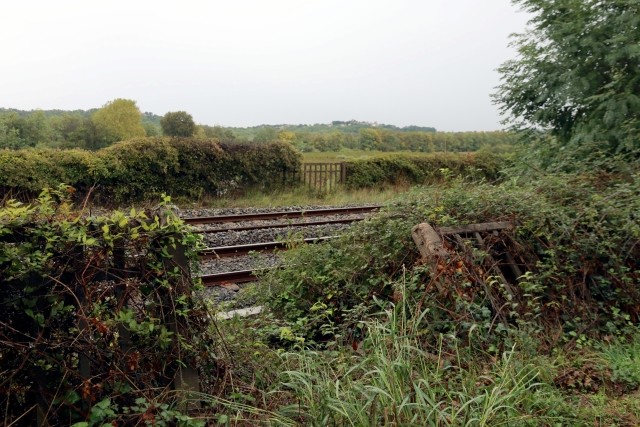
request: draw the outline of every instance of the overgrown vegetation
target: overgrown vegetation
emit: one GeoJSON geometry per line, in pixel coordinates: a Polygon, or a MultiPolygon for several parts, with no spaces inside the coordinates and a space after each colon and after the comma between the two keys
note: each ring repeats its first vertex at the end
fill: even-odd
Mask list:
{"type": "MultiPolygon", "coordinates": [[[[520,57],[505,64],[496,100],[524,133],[525,148],[516,156],[376,156],[349,162],[349,189],[383,185],[398,188],[414,183],[436,184],[412,190],[338,239],[303,247],[292,237],[283,268],[264,273],[260,284],[244,292],[248,300],[263,302],[268,309],[256,317],[207,323],[169,253],[181,244],[193,249],[194,239],[171,214],[164,220],[135,212],[85,220],[46,192],[34,206],[9,202],[0,215],[0,326],[0,390],[5,424],[26,424],[37,415],[59,424],[189,425],[197,422],[178,410],[185,396],[169,391],[182,368],[198,365],[204,390],[197,400],[207,406],[208,421],[219,425],[406,426],[539,426],[636,426],[640,424],[640,179],[638,168],[638,4],[627,0],[557,1],[513,0],[533,14],[529,31],[515,37],[520,57]],[[422,260],[411,238],[411,227],[423,222],[442,227],[493,221],[509,222],[512,226],[486,236],[481,243],[445,238],[446,255],[422,260]],[[511,255],[522,269],[508,278],[493,267],[511,255]]],[[[452,145],[453,138],[437,139],[433,129],[395,129],[336,121],[320,135],[281,127],[252,128],[254,142],[282,141],[265,152],[261,146],[236,145],[228,128],[200,128],[228,143],[161,138],[123,142],[97,153],[40,151],[0,152],[1,186],[31,191],[63,180],[84,189],[100,181],[99,192],[118,201],[139,198],[148,191],[189,188],[180,195],[200,198],[206,191],[231,192],[239,185],[262,188],[266,177],[298,164],[299,156],[287,143],[309,152],[345,147],[369,150],[462,151],[462,145],[480,149],[479,134],[452,145]]],[[[0,136],[14,149],[23,136],[0,120],[0,136]]]]}
{"type": "Polygon", "coordinates": [[[52,192],[44,191],[34,204],[26,205],[8,200],[0,210],[0,341],[2,345],[0,352],[0,409],[5,425],[55,425],[96,426],[114,423],[118,425],[201,425],[182,412],[187,394],[179,391],[189,374],[215,376],[214,341],[208,331],[202,306],[197,303],[188,269],[197,257],[198,240],[169,209],[161,205],[156,212],[116,212],[104,217],[84,217],[68,204],[66,190],[52,192]]]}
{"type": "Polygon", "coordinates": [[[228,352],[243,366],[229,373],[222,396],[236,396],[226,400],[210,398],[230,425],[252,425],[260,422],[287,425],[585,425],[636,426],[640,417],[637,372],[638,313],[640,272],[639,177],[550,176],[535,182],[520,182],[516,179],[495,186],[456,178],[447,184],[416,189],[340,239],[286,252],[286,267],[266,274],[255,293],[270,289],[266,302],[271,311],[259,318],[231,321],[221,326],[228,352]],[[536,258],[514,286],[490,274],[483,263],[483,251],[457,252],[438,267],[421,263],[410,234],[412,226],[424,221],[441,226],[489,221],[502,220],[516,224],[515,231],[501,234],[489,244],[536,258]]]}
{"type": "MultiPolygon", "coordinates": [[[[271,192],[291,188],[300,185],[301,155],[289,144],[280,142],[259,144],[230,142],[221,143],[214,139],[156,137],[135,139],[118,143],[96,152],[80,150],[0,150],[0,194],[28,198],[44,187],[51,187],[64,183],[73,186],[80,200],[91,191],[94,201],[104,204],[117,205],[133,202],[153,200],[163,193],[188,201],[203,201],[223,197],[228,198],[254,191],[271,192]]],[[[481,152],[464,154],[425,154],[421,155],[391,154],[347,162],[345,189],[381,188],[389,186],[434,183],[452,176],[482,178],[492,181],[500,178],[499,170],[510,162],[508,155],[498,155],[481,152]]]]}
{"type": "MultiPolygon", "coordinates": [[[[309,322],[300,325],[300,332],[315,338],[340,323],[353,327],[349,320],[354,310],[370,306],[375,298],[392,298],[394,281],[408,268],[411,272],[409,281],[418,293],[428,288],[427,300],[433,303],[444,297],[438,306],[465,318],[466,327],[456,332],[464,334],[485,316],[503,316],[515,325],[524,312],[541,320],[536,326],[580,334],[599,331],[614,334],[623,333],[626,325],[638,319],[637,306],[640,296],[637,292],[640,226],[638,220],[640,188],[636,176],[629,182],[617,182],[604,193],[596,187],[591,179],[575,177],[550,178],[532,185],[511,181],[495,186],[483,184],[469,188],[469,182],[457,181],[449,186],[419,190],[404,196],[405,201],[389,209],[388,213],[356,227],[354,232],[340,240],[317,247],[302,248],[284,256],[293,257],[286,264],[305,268],[291,267],[276,271],[265,279],[270,286],[279,287],[272,301],[274,310],[292,320],[306,317],[309,322]],[[495,306],[491,301],[505,302],[501,283],[496,278],[479,276],[467,258],[451,259],[445,268],[455,271],[462,268],[464,272],[449,278],[418,267],[413,270],[418,254],[411,239],[411,226],[426,221],[436,226],[484,222],[503,218],[517,224],[513,250],[526,250],[539,259],[528,274],[520,279],[520,291],[507,307],[495,306]],[[444,295],[438,295],[438,288],[448,289],[444,295]],[[483,283],[496,295],[488,295],[483,283]],[[465,295],[468,301],[459,301],[460,295],[465,295]],[[322,321],[325,310],[332,312],[322,321]],[[308,315],[316,309],[317,316],[308,315]],[[441,280],[442,286],[433,286],[441,280]]],[[[441,332],[436,325],[453,323],[450,315],[433,308],[427,323],[434,334],[441,332]]],[[[561,338],[548,334],[551,347],[561,338]]]]}
{"type": "Polygon", "coordinates": [[[140,113],[133,100],[115,99],[99,109],[84,111],[37,110],[33,111],[0,108],[0,148],[18,149],[31,147],[44,148],[78,148],[94,150],[106,147],[116,142],[134,137],[176,136],[206,138],[215,138],[223,142],[247,142],[262,143],[279,142],[290,143],[303,152],[327,152],[348,149],[391,152],[398,151],[425,152],[468,152],[483,149],[493,151],[511,150],[516,140],[516,134],[508,132],[436,132],[435,128],[415,126],[398,127],[391,125],[353,121],[335,121],[329,124],[303,125],[263,125],[247,128],[235,128],[218,126],[196,125],[190,115],[185,111],[171,112],[162,117],[149,112],[140,113]]]}

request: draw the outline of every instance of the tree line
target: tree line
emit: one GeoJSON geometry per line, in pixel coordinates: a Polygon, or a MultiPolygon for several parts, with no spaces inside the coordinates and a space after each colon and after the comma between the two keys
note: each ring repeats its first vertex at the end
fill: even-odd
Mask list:
{"type": "Polygon", "coordinates": [[[288,142],[303,152],[316,151],[337,151],[344,148],[360,150],[436,152],[440,151],[449,152],[474,151],[487,147],[498,152],[514,143],[515,135],[505,132],[438,132],[432,127],[409,126],[403,127],[383,124],[355,121],[335,121],[329,124],[299,125],[265,125],[243,128],[236,128],[196,124],[190,114],[183,111],[169,112],[162,116],[147,112],[141,113],[134,100],[114,99],[98,109],[69,111],[57,110],[42,110],[28,111],[0,108],[0,148],[21,149],[30,147],[99,150],[119,141],[142,137],[170,136],[208,138],[214,138],[222,142],[288,142]]]}

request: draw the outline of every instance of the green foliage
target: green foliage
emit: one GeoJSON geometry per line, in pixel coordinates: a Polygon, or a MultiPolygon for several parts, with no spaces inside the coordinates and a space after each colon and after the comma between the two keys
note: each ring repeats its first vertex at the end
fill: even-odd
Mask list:
{"type": "Polygon", "coordinates": [[[439,182],[452,176],[461,176],[476,179],[497,180],[500,176],[500,170],[508,165],[510,157],[492,155],[488,153],[481,154],[451,155],[440,154],[436,156],[426,157],[417,157],[405,155],[382,157],[347,162],[347,178],[346,185],[350,188],[362,188],[401,183],[422,184],[439,182]]]}
{"type": "Polygon", "coordinates": [[[225,175],[231,178],[236,185],[241,188],[275,189],[292,183],[296,183],[294,174],[300,169],[301,155],[290,144],[283,142],[273,142],[261,144],[243,143],[230,143],[220,143],[221,148],[230,156],[231,161],[226,165],[225,175]]]}
{"type": "Polygon", "coordinates": [[[276,127],[271,126],[262,126],[253,138],[252,141],[259,143],[273,142],[278,140],[276,127]]]}
{"type": "MultiPolygon", "coordinates": [[[[494,98],[511,120],[520,128],[539,129],[550,129],[565,151],[554,151],[550,153],[554,162],[561,162],[569,151],[581,160],[598,161],[600,156],[620,155],[628,160],[639,158],[637,136],[640,125],[640,97],[640,67],[640,4],[632,0],[545,1],[541,0],[513,0],[514,4],[519,5],[533,16],[526,32],[516,35],[514,42],[520,58],[505,62],[499,70],[502,74],[502,82],[494,98]]],[[[583,162],[563,162],[563,167],[574,170],[584,166],[583,162]]]]}
{"type": "Polygon", "coordinates": [[[429,301],[430,313],[422,319],[424,339],[434,342],[440,332],[462,339],[472,335],[477,346],[488,352],[497,351],[507,343],[515,325],[535,331],[565,329],[563,334],[547,334],[544,338],[576,346],[587,344],[588,337],[603,334],[623,335],[629,333],[630,322],[639,319],[640,230],[637,214],[640,210],[640,184],[636,175],[630,182],[611,182],[605,191],[597,188],[590,178],[553,178],[527,183],[509,181],[496,186],[455,181],[445,188],[429,188],[417,190],[369,221],[354,226],[353,231],[336,240],[291,251],[285,254],[288,267],[268,273],[264,280],[273,290],[269,303],[273,310],[291,323],[295,331],[313,340],[325,342],[337,334],[343,337],[356,333],[360,317],[377,307],[376,301],[394,301],[399,297],[395,290],[399,280],[406,281],[410,299],[429,301]],[[514,250],[534,256],[540,261],[531,265],[531,273],[522,277],[512,296],[505,292],[505,285],[462,254],[457,255],[436,271],[415,264],[419,255],[411,238],[411,227],[425,221],[437,226],[495,221],[507,218],[518,225],[513,236],[514,250]]]}
{"type": "Polygon", "coordinates": [[[140,137],[144,137],[146,134],[145,130],[141,123],[142,115],[137,106],[135,101],[126,99],[116,99],[107,103],[103,107],[92,114],[91,120],[95,128],[96,134],[94,144],[89,148],[96,149],[105,147],[117,141],[122,141],[133,138],[140,137]]]}
{"type": "Polygon", "coordinates": [[[623,340],[616,339],[615,342],[607,346],[603,351],[604,358],[608,363],[612,371],[611,381],[623,384],[627,390],[636,390],[640,385],[640,337],[637,333],[628,343],[623,340]]]}
{"type": "Polygon", "coordinates": [[[199,127],[204,133],[205,137],[210,138],[215,138],[222,142],[231,142],[237,139],[233,132],[229,129],[218,125],[214,126],[203,125],[199,125],[199,127]]]}
{"type": "Polygon", "coordinates": [[[10,193],[27,198],[36,194],[45,186],[55,187],[62,182],[74,186],[81,198],[93,187],[93,193],[100,201],[108,203],[126,203],[131,201],[155,199],[162,193],[194,199],[206,196],[216,196],[239,190],[280,188],[293,182],[294,176],[293,172],[299,169],[300,155],[287,143],[274,143],[261,145],[234,143],[220,145],[214,139],[156,137],[152,138],[139,138],[118,143],[94,153],[80,150],[0,150],[0,195],[10,193]]]}
{"type": "Polygon", "coordinates": [[[0,116],[0,148],[18,149],[35,146],[36,141],[26,139],[25,130],[26,124],[26,120],[14,113],[10,113],[5,115],[0,116]]]}
{"type": "Polygon", "coordinates": [[[90,116],[79,113],[63,113],[65,114],[51,116],[48,120],[53,130],[53,133],[50,141],[43,141],[39,146],[57,148],[81,148],[85,149],[94,146],[95,132],[95,127],[91,120],[90,116]]]}
{"type": "Polygon", "coordinates": [[[189,137],[193,136],[196,130],[196,125],[191,115],[183,111],[179,111],[175,112],[167,112],[160,121],[162,132],[165,136],[184,137],[189,137]]]}
{"type": "MultiPolygon", "coordinates": [[[[192,117],[184,112],[174,112],[169,115],[179,114],[173,122],[177,130],[164,133],[169,136],[194,136],[200,138],[214,138],[224,143],[253,141],[257,143],[282,142],[291,144],[303,152],[320,152],[337,151],[346,149],[391,152],[398,151],[421,152],[468,152],[482,149],[493,153],[513,150],[516,134],[509,132],[436,132],[434,128],[415,126],[398,127],[391,125],[352,121],[335,121],[330,124],[300,125],[264,125],[248,128],[232,128],[219,126],[195,125],[191,131],[192,117]],[[187,126],[181,130],[184,122],[187,126]]],[[[96,126],[91,116],[99,110],[77,110],[73,111],[51,110],[26,111],[0,108],[0,148],[18,149],[32,147],[97,149],[123,137],[106,136],[104,126],[96,126]]],[[[161,117],[149,112],[141,114],[141,124],[148,138],[162,135],[161,117]]],[[[137,136],[143,135],[138,129],[137,136]]]]}
{"type": "MultiPolygon", "coordinates": [[[[459,364],[463,356],[459,354],[457,359],[442,351],[431,352],[420,339],[420,331],[416,324],[406,317],[406,307],[401,305],[391,308],[379,318],[363,324],[364,339],[355,353],[333,351],[326,354],[313,351],[288,352],[282,355],[285,365],[280,380],[281,385],[272,393],[291,393],[295,398],[295,403],[281,407],[278,412],[311,426],[339,425],[370,426],[410,425],[433,426],[489,426],[514,423],[525,420],[528,415],[523,407],[532,394],[542,392],[543,386],[537,382],[538,370],[530,365],[521,366],[515,359],[513,350],[503,353],[501,358],[485,370],[476,372],[479,362],[465,368],[459,364]]],[[[539,423],[545,419],[544,415],[538,418],[539,423]]]]}
{"type": "Polygon", "coordinates": [[[152,423],[156,425],[182,420],[181,425],[188,425],[188,418],[173,410],[180,395],[168,392],[179,369],[184,366],[214,367],[212,340],[206,331],[206,323],[195,298],[193,284],[185,270],[196,260],[199,238],[188,232],[181,220],[163,206],[158,211],[150,213],[133,210],[128,214],[117,212],[105,217],[87,218],[74,211],[68,201],[65,187],[56,192],[44,191],[34,204],[24,205],[9,199],[0,210],[0,340],[4,343],[0,352],[0,404],[5,422],[14,425],[32,425],[37,409],[49,425],[101,425],[109,423],[152,423]],[[178,265],[172,255],[183,250],[186,264],[178,265]]]}
{"type": "Polygon", "coordinates": [[[303,152],[317,151],[324,152],[345,149],[392,152],[397,151],[422,152],[468,152],[483,149],[494,152],[496,147],[512,147],[516,139],[514,133],[504,132],[425,132],[392,130],[382,127],[360,128],[358,133],[352,134],[340,128],[332,128],[332,132],[308,131],[302,131],[294,132],[283,129],[279,134],[279,138],[283,139],[286,135],[288,140],[303,152]]]}

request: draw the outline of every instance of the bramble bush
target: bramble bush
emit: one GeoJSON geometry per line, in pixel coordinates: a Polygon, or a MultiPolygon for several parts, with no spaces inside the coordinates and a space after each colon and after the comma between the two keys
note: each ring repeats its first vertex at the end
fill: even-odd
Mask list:
{"type": "MultiPolygon", "coordinates": [[[[482,351],[497,351],[505,345],[505,338],[519,329],[528,329],[549,346],[561,343],[581,346],[592,337],[600,335],[624,335],[631,332],[640,319],[640,186],[639,175],[625,181],[602,177],[549,177],[533,182],[507,181],[498,185],[483,184],[475,185],[457,179],[444,186],[418,188],[371,219],[356,225],[341,238],[319,245],[304,247],[285,253],[287,267],[265,274],[264,282],[273,289],[268,303],[275,312],[289,321],[297,334],[309,340],[332,342],[338,337],[349,340],[359,336],[358,325],[363,317],[400,298],[410,298],[416,306],[428,307],[428,312],[421,319],[423,338],[434,344],[440,333],[461,340],[471,336],[482,351]],[[411,227],[423,221],[439,227],[489,221],[512,221],[516,226],[510,237],[512,251],[529,255],[538,261],[529,264],[529,272],[518,280],[514,297],[508,297],[499,278],[491,276],[467,254],[456,254],[438,271],[420,265],[418,252],[411,238],[411,227]],[[398,282],[406,283],[407,295],[397,295],[398,282]]],[[[480,261],[482,253],[474,254],[480,261]]]]}
{"type": "Polygon", "coordinates": [[[90,426],[114,423],[118,425],[166,423],[199,425],[179,411],[178,407],[186,396],[176,390],[187,373],[199,368],[201,375],[215,369],[214,342],[208,331],[203,309],[194,296],[194,288],[188,270],[197,257],[199,237],[188,232],[183,222],[162,204],[156,212],[116,212],[102,217],[84,217],[71,207],[65,187],[55,191],[44,190],[34,203],[26,205],[9,199],[0,210],[0,329],[0,406],[5,424],[18,425],[65,425],[90,426]],[[176,261],[175,254],[184,254],[184,263],[176,261]]]}

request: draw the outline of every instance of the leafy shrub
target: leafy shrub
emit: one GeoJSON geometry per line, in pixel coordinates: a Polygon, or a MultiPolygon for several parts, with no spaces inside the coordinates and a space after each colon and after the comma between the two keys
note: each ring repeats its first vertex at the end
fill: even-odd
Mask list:
{"type": "Polygon", "coordinates": [[[54,187],[62,183],[73,186],[83,197],[92,187],[96,196],[101,202],[118,204],[142,200],[157,199],[161,193],[192,198],[208,195],[215,196],[239,189],[259,188],[263,189],[277,187],[290,183],[300,166],[300,155],[287,143],[251,144],[230,143],[221,145],[214,139],[166,137],[151,137],[134,139],[118,143],[97,152],[87,152],[80,150],[0,150],[0,195],[14,194],[26,199],[33,197],[45,186],[54,187]]]}
{"type": "Polygon", "coordinates": [[[0,354],[0,401],[5,422],[14,425],[31,425],[46,422],[50,425],[101,425],[105,423],[142,423],[159,419],[173,422],[183,416],[177,412],[159,410],[172,408],[184,395],[169,392],[187,368],[199,365],[203,369],[215,367],[212,350],[213,342],[206,330],[206,323],[194,296],[191,280],[185,270],[197,257],[198,238],[187,232],[182,222],[169,211],[152,214],[133,210],[127,215],[119,211],[105,217],[85,218],[70,208],[64,190],[55,192],[44,191],[35,204],[25,205],[9,200],[0,211],[0,340],[3,344],[0,354]],[[178,264],[172,255],[184,249],[185,264],[178,264]]]}
{"type": "Polygon", "coordinates": [[[178,152],[172,145],[169,138],[155,137],[157,138],[140,138],[118,143],[99,151],[98,155],[102,162],[110,166],[104,170],[104,174],[97,178],[100,183],[100,192],[103,197],[117,201],[139,200],[148,195],[157,195],[166,189],[166,179],[178,168],[178,152]]]}
{"type": "Polygon", "coordinates": [[[20,194],[37,194],[43,187],[50,186],[54,186],[60,183],[63,176],[62,171],[51,159],[43,156],[41,151],[35,150],[10,150],[4,149],[0,151],[0,188],[3,194],[11,193],[20,194]]]}
{"type": "Polygon", "coordinates": [[[295,182],[295,173],[300,169],[301,159],[301,154],[294,150],[290,144],[281,142],[258,143],[221,143],[221,147],[230,156],[230,163],[226,172],[229,176],[233,176],[239,187],[246,188],[257,188],[262,189],[275,188],[295,182]]]}
{"type": "Polygon", "coordinates": [[[350,188],[363,188],[405,182],[416,184],[423,184],[440,182],[452,175],[493,181],[499,178],[499,172],[508,162],[508,156],[498,156],[487,153],[479,154],[441,154],[430,157],[400,156],[388,156],[364,160],[351,161],[347,163],[347,178],[346,185],[350,188]]]}

